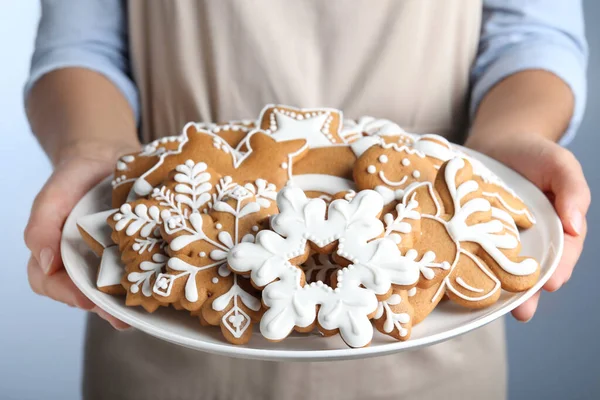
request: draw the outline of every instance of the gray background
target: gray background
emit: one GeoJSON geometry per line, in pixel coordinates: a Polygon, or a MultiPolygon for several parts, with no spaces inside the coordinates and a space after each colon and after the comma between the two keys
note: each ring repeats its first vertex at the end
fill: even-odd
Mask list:
{"type": "MultiPolygon", "coordinates": [[[[22,235],[32,199],[50,173],[50,166],[29,132],[20,100],[22,84],[25,78],[39,11],[37,1],[0,1],[0,139],[0,160],[1,176],[0,215],[5,226],[0,243],[1,260],[0,319],[0,399],[78,399],[83,335],[83,313],[34,295],[29,289],[24,271],[28,253],[22,241],[22,235]]],[[[520,324],[509,318],[507,325],[510,366],[510,399],[600,399],[600,313],[596,308],[600,303],[600,292],[597,288],[600,272],[597,261],[600,257],[600,229],[593,223],[600,220],[600,210],[594,202],[588,216],[590,228],[587,244],[576,273],[568,284],[556,294],[543,294],[538,313],[529,324],[520,324]]],[[[596,25],[600,18],[600,1],[586,0],[585,5],[591,56],[589,72],[589,98],[586,118],[577,137],[570,146],[582,163],[595,199],[600,195],[600,175],[595,167],[600,146],[600,136],[597,131],[600,126],[600,73],[600,31],[596,25]]]]}

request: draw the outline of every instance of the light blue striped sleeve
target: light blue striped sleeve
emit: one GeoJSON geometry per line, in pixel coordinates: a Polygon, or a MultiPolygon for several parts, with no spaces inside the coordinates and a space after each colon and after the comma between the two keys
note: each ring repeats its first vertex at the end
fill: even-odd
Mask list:
{"type": "Polygon", "coordinates": [[[480,41],[477,58],[473,67],[471,76],[472,86],[470,112],[472,118],[481,100],[492,87],[507,76],[523,70],[540,69],[554,73],[569,85],[575,97],[575,107],[571,122],[560,143],[565,145],[572,139],[582,119],[586,101],[586,71],[588,56],[588,47],[585,37],[582,4],[581,0],[484,0],[483,16],[480,41]]]}
{"type": "Polygon", "coordinates": [[[39,23],[34,52],[32,57],[30,75],[25,85],[24,93],[25,99],[37,80],[49,72],[66,67],[80,67],[92,70],[105,76],[121,91],[131,106],[137,118],[139,114],[139,104],[137,88],[130,76],[130,68],[128,48],[126,10],[122,0],[41,0],[41,18],[39,23]]]}

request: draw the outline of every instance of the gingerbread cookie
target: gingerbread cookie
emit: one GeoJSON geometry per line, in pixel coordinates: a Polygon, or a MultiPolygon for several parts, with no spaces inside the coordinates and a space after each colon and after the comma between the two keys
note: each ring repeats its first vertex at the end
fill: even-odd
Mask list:
{"type": "Polygon", "coordinates": [[[386,204],[402,200],[406,189],[415,182],[433,182],[437,173],[434,166],[424,153],[406,146],[393,143],[381,142],[377,145],[371,146],[359,157],[354,167],[353,176],[359,190],[368,189],[374,189],[383,196],[386,204]]]}
{"type": "Polygon", "coordinates": [[[535,218],[523,200],[498,177],[479,161],[467,156],[466,157],[473,166],[474,179],[478,182],[482,190],[482,194],[493,206],[502,210],[509,214],[519,228],[526,229],[534,225],[536,221],[535,218]]]}
{"type": "Polygon", "coordinates": [[[162,221],[160,216],[159,201],[154,199],[140,199],[122,205],[119,210],[108,217],[107,222],[112,228],[112,238],[118,247],[121,261],[126,269],[121,281],[121,285],[126,291],[126,306],[141,306],[148,312],[154,312],[161,304],[153,298],[152,287],[157,276],[164,270],[167,260],[167,256],[164,249],[167,243],[160,237],[160,225],[162,221]]]}
{"type": "Polygon", "coordinates": [[[190,123],[184,129],[184,139],[176,152],[163,154],[157,163],[136,180],[133,189],[137,195],[142,196],[150,194],[153,188],[160,184],[166,177],[166,175],[178,165],[189,159],[196,161],[202,161],[223,176],[230,176],[238,182],[242,182],[260,177],[280,188],[284,185],[291,176],[293,162],[300,160],[305,154],[307,149],[306,140],[301,139],[285,141],[277,141],[262,131],[254,131],[250,133],[247,142],[249,147],[246,153],[240,154],[220,137],[210,132],[198,128],[196,124],[190,123]]]}
{"type": "MultiPolygon", "coordinates": [[[[113,207],[117,208],[126,201],[135,199],[130,193],[133,185],[137,178],[156,165],[163,154],[171,154],[177,152],[182,142],[186,140],[184,135],[163,137],[143,146],[141,151],[137,153],[126,154],[120,157],[116,164],[112,183],[113,189],[113,207]]],[[[197,129],[203,129],[221,137],[233,150],[239,156],[248,149],[241,143],[255,127],[255,122],[250,120],[239,120],[220,124],[212,123],[196,123],[197,129]]]]}
{"type": "Polygon", "coordinates": [[[341,134],[346,143],[351,143],[365,136],[393,136],[404,135],[408,136],[404,130],[397,124],[387,119],[379,119],[368,116],[363,116],[356,121],[349,119],[344,119],[341,134]]]}
{"type": "Polygon", "coordinates": [[[329,108],[300,109],[288,106],[278,105],[267,105],[261,112],[259,119],[259,128],[271,135],[279,141],[302,139],[306,139],[309,147],[318,147],[329,146],[333,144],[341,144],[345,143],[339,133],[342,123],[342,112],[338,110],[329,108]]]}
{"type": "Polygon", "coordinates": [[[268,217],[276,212],[275,195],[276,186],[258,178],[253,182],[238,183],[228,176],[215,179],[216,173],[208,168],[206,163],[189,161],[178,165],[165,185],[154,190],[148,198],[123,205],[118,213],[112,217],[116,238],[120,245],[128,273],[127,280],[143,288],[132,290],[133,286],[129,286],[128,298],[133,306],[135,301],[151,311],[158,306],[172,304],[176,307],[199,312],[201,321],[220,326],[223,334],[228,341],[238,344],[247,342],[251,336],[253,323],[259,321],[261,309],[257,291],[245,290],[240,282],[242,278],[230,272],[226,266],[226,258],[231,248],[238,243],[253,240],[256,233],[267,224],[268,217]],[[151,236],[162,242],[148,260],[141,260],[144,253],[136,236],[146,237],[151,236]],[[145,281],[138,283],[144,271],[148,272],[145,281]]]}
{"type": "Polygon", "coordinates": [[[408,291],[395,289],[389,298],[378,303],[377,310],[373,318],[373,323],[377,330],[400,341],[404,341],[409,339],[412,330],[414,310],[408,299],[408,291]]]}
{"type": "Polygon", "coordinates": [[[112,186],[112,205],[115,209],[119,207],[126,202],[132,187],[136,179],[157,163],[161,155],[175,151],[184,139],[181,135],[179,136],[172,136],[161,138],[143,146],[141,152],[128,154],[121,156],[115,166],[114,177],[111,182],[112,186]]]}
{"type": "Polygon", "coordinates": [[[355,184],[352,179],[352,171],[356,158],[351,148],[346,145],[337,145],[328,147],[312,148],[307,151],[306,155],[293,166],[291,182],[305,191],[309,197],[316,197],[325,196],[329,198],[339,192],[351,190],[356,188],[355,184]]]}
{"type": "Polygon", "coordinates": [[[120,255],[117,247],[113,242],[111,238],[112,231],[110,227],[106,222],[107,217],[113,214],[116,210],[108,210],[82,217],[77,220],[77,227],[82,237],[86,243],[100,259],[97,275],[96,284],[98,289],[105,293],[113,295],[122,295],[126,292],[120,284],[124,271],[124,267],[120,260],[120,255]]]}
{"type": "Polygon", "coordinates": [[[249,275],[254,285],[263,289],[263,304],[268,308],[261,320],[261,332],[268,340],[277,341],[284,339],[294,329],[303,332],[317,327],[323,334],[328,335],[339,332],[344,341],[352,347],[366,346],[372,338],[372,326],[369,320],[376,312],[378,300],[384,300],[390,295],[393,284],[405,289],[417,285],[424,269],[435,268],[430,259],[418,260],[416,255],[403,256],[398,247],[402,235],[410,234],[411,223],[402,224],[401,218],[417,218],[418,214],[400,211],[397,218],[388,219],[385,226],[378,218],[383,207],[383,200],[379,194],[370,190],[359,192],[350,202],[339,198],[328,205],[321,199],[308,199],[300,188],[286,187],[276,196],[280,213],[271,219],[271,230],[260,231],[254,243],[242,243],[234,247],[228,258],[230,268],[239,273],[249,275]],[[334,262],[346,266],[335,274],[334,287],[320,281],[307,284],[303,270],[299,266],[307,260],[311,250],[320,254],[332,254],[334,262]]]}
{"type": "Polygon", "coordinates": [[[414,196],[421,205],[421,219],[426,220],[434,220],[444,225],[448,234],[454,242],[458,256],[452,264],[450,274],[445,277],[435,292],[425,291],[418,295],[431,295],[428,306],[418,312],[428,314],[441,299],[445,292],[452,301],[469,308],[482,308],[494,303],[499,297],[501,288],[513,292],[527,290],[537,282],[540,270],[536,260],[519,255],[520,247],[518,232],[511,218],[503,211],[495,208],[483,197],[481,189],[474,179],[470,163],[462,158],[455,158],[442,165],[433,185],[427,182],[414,186],[407,192],[407,196],[414,196]]]}

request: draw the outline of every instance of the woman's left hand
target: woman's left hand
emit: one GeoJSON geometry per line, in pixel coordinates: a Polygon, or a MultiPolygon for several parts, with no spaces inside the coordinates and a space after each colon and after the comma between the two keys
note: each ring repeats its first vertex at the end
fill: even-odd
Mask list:
{"type": "MultiPolygon", "coordinates": [[[[553,293],[569,280],[582,250],[587,231],[586,215],[591,201],[591,194],[580,164],[571,152],[550,140],[538,135],[514,134],[516,135],[499,135],[490,141],[487,137],[485,141],[475,138],[468,139],[465,145],[498,160],[521,174],[545,193],[553,204],[562,222],[565,234],[563,255],[555,272],[542,289],[553,293]]],[[[511,313],[518,321],[528,322],[535,314],[541,292],[540,291],[511,313]]]]}

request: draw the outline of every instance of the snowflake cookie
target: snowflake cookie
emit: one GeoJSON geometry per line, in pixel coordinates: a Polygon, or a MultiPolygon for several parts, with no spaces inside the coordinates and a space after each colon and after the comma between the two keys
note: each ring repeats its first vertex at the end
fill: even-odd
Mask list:
{"type": "Polygon", "coordinates": [[[228,253],[239,242],[253,241],[257,232],[268,225],[268,217],[277,211],[275,200],[276,195],[275,186],[261,179],[244,183],[237,183],[229,176],[220,177],[203,162],[188,161],[177,166],[164,186],[156,189],[147,198],[124,204],[109,220],[114,230],[115,241],[119,242],[127,272],[123,283],[128,289],[127,297],[129,305],[135,305],[135,299],[150,311],[161,305],[172,305],[176,308],[196,312],[202,322],[221,327],[224,337],[230,342],[238,344],[247,342],[251,338],[252,324],[260,320],[261,306],[258,291],[241,282],[244,278],[231,273],[226,264],[228,253]],[[153,248],[139,238],[156,239],[157,243],[153,248]]]}
{"type": "Polygon", "coordinates": [[[337,199],[328,204],[322,199],[309,199],[300,188],[289,186],[279,191],[277,202],[280,213],[271,218],[271,229],[259,232],[254,243],[249,242],[236,245],[228,256],[229,267],[237,273],[249,275],[254,285],[263,288],[262,302],[268,308],[261,320],[260,327],[262,335],[272,341],[282,340],[294,330],[305,332],[317,328],[327,336],[339,332],[344,341],[351,347],[361,347],[369,344],[374,332],[369,319],[376,314],[379,300],[388,299],[394,284],[399,288],[411,288],[418,284],[423,272],[436,268],[448,270],[450,264],[433,262],[436,257],[432,251],[418,260],[415,251],[402,255],[398,245],[412,230],[412,223],[419,220],[419,213],[412,210],[418,206],[415,202],[407,206],[401,205],[405,210],[385,218],[385,225],[379,218],[383,205],[383,199],[378,193],[369,190],[359,192],[351,200],[337,199]],[[322,254],[332,254],[335,263],[345,266],[334,275],[333,286],[320,281],[307,284],[305,274],[300,265],[306,262],[311,251],[322,254]]]}

